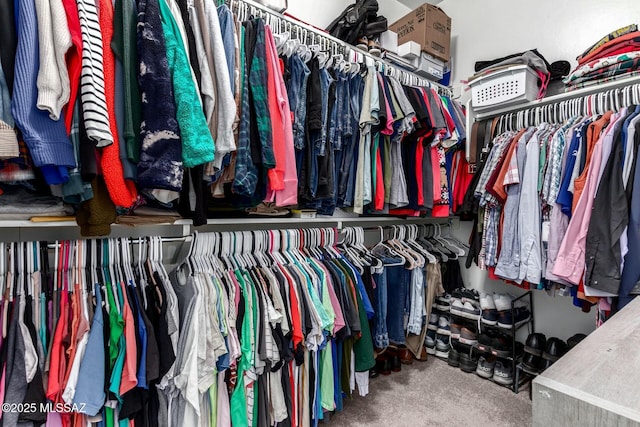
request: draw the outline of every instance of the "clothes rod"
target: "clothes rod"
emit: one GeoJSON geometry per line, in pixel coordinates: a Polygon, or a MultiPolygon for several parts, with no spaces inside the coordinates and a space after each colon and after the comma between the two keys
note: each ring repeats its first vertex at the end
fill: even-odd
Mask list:
{"type": "MultiPolygon", "coordinates": [[[[410,76],[418,83],[417,86],[435,87],[442,95],[453,96],[452,89],[435,82],[429,80],[412,72],[392,64],[381,58],[373,55],[368,52],[347,43],[318,28],[277,12],[263,5],[252,0],[225,0],[225,3],[233,10],[234,5],[244,4],[259,10],[275,18],[286,22],[301,29],[305,30],[318,37],[323,38],[332,43],[341,47],[345,52],[352,51],[358,54],[371,59],[376,64],[384,64],[384,66],[395,70],[399,75],[404,74],[410,76]]],[[[273,27],[271,31],[277,31],[273,27]]]]}

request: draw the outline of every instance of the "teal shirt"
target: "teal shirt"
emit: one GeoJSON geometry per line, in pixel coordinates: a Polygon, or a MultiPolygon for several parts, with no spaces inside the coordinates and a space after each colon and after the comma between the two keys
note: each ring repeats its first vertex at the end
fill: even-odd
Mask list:
{"type": "Polygon", "coordinates": [[[184,166],[189,168],[213,161],[215,149],[213,138],[208,128],[198,93],[191,76],[190,67],[178,27],[165,0],[160,0],[160,9],[167,52],[167,60],[172,77],[178,124],[180,129],[182,141],[182,157],[184,166]]]}

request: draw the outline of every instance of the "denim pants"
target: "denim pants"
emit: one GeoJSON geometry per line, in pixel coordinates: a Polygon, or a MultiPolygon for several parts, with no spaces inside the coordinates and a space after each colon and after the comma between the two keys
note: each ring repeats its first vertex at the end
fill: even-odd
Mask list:
{"type": "Polygon", "coordinates": [[[387,327],[387,307],[388,303],[387,292],[387,271],[383,268],[381,273],[377,273],[372,276],[376,284],[375,299],[375,309],[374,338],[374,344],[376,348],[386,348],[389,344],[389,337],[387,327]]]}
{"type": "Polygon", "coordinates": [[[405,344],[405,333],[404,329],[405,315],[407,312],[407,302],[410,298],[409,291],[411,276],[411,272],[402,266],[386,267],[387,273],[387,324],[389,339],[390,342],[397,345],[405,344]]]}
{"type": "Polygon", "coordinates": [[[320,71],[320,78],[322,93],[322,128],[320,138],[316,140],[316,144],[319,149],[318,154],[324,156],[326,153],[328,132],[330,124],[329,109],[329,90],[334,81],[333,77],[329,73],[324,67],[320,71]]]}
{"type": "Polygon", "coordinates": [[[290,60],[291,77],[287,88],[290,106],[291,110],[294,114],[293,126],[294,142],[295,149],[302,150],[305,145],[305,129],[307,101],[307,85],[310,72],[309,68],[298,55],[293,55],[290,60]]]}
{"type": "Polygon", "coordinates": [[[408,332],[415,335],[420,335],[422,331],[423,321],[423,317],[425,313],[424,297],[425,293],[425,272],[423,268],[418,267],[410,271],[411,278],[410,291],[407,295],[410,295],[410,303],[409,318],[407,328],[408,332]]]}
{"type": "Polygon", "coordinates": [[[11,99],[10,94],[2,66],[0,62],[0,119],[6,123],[10,126],[13,127],[15,123],[13,117],[11,113],[11,99]]]}

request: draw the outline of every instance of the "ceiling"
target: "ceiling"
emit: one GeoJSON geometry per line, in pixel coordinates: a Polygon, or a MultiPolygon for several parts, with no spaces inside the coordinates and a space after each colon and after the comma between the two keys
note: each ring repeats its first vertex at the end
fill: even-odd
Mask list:
{"type": "Polygon", "coordinates": [[[436,5],[444,0],[397,0],[401,3],[412,9],[412,10],[425,3],[424,2],[436,5]]]}

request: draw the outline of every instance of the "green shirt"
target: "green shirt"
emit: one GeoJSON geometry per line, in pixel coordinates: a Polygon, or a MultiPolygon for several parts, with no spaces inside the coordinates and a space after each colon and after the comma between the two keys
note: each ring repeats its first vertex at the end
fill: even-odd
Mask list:
{"type": "Polygon", "coordinates": [[[178,27],[165,0],[160,0],[160,10],[167,51],[167,60],[172,77],[178,124],[180,129],[182,144],[182,155],[184,166],[189,168],[213,161],[215,149],[214,142],[208,127],[199,96],[192,79],[190,67],[178,27]]]}

